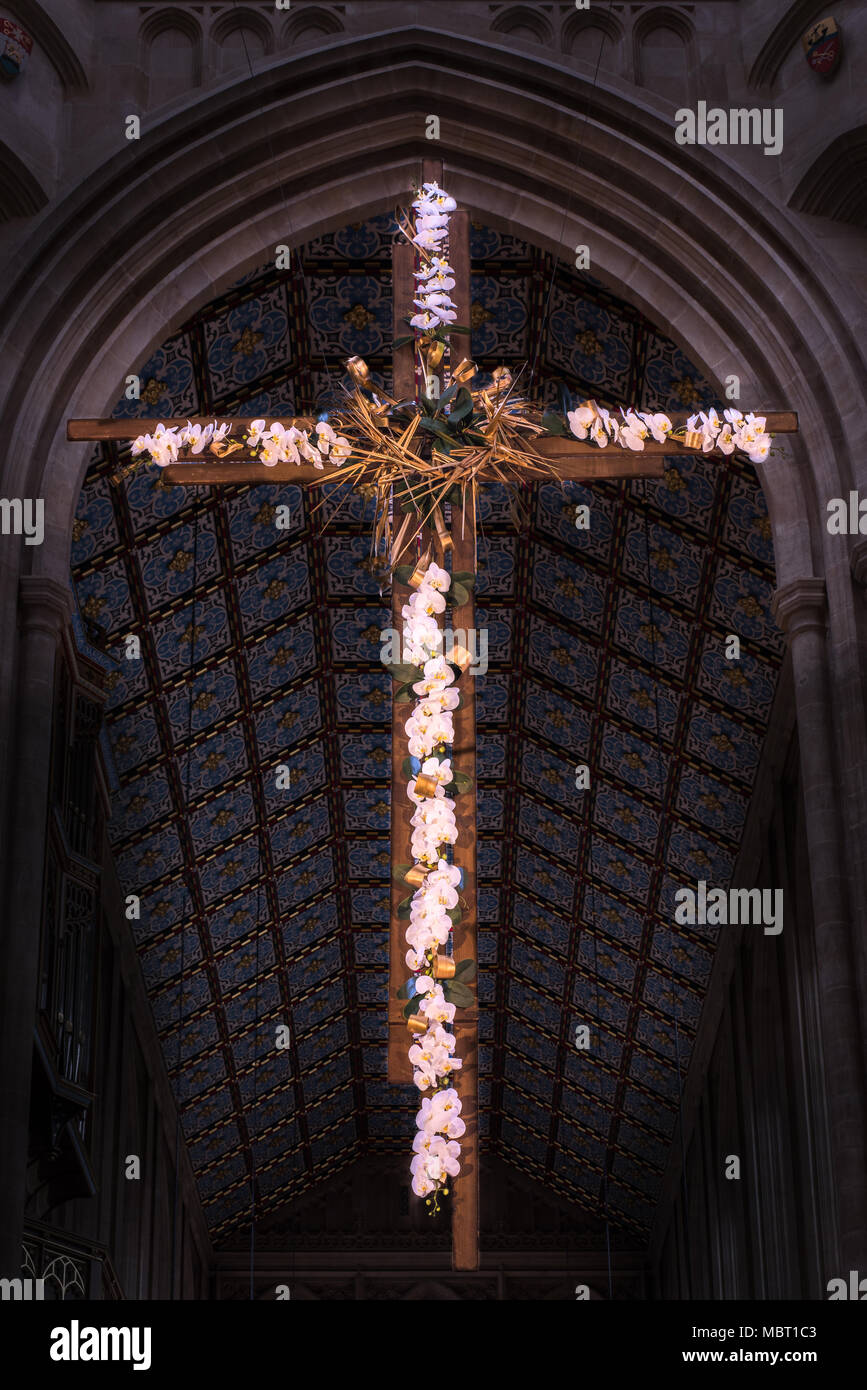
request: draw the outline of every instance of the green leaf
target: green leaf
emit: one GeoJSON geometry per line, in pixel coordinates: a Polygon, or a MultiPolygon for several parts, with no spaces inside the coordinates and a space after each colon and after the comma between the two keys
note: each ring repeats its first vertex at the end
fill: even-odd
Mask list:
{"type": "Polygon", "coordinates": [[[450,324],[448,327],[448,334],[454,334],[454,333],[466,335],[470,335],[472,331],[470,327],[454,324],[450,324]]]}
{"type": "Polygon", "coordinates": [[[414,570],[415,566],[407,564],[396,567],[393,573],[393,577],[398,583],[407,584],[414,570]]]}
{"type": "Polygon", "coordinates": [[[445,421],[428,416],[422,415],[419,422],[421,427],[435,433],[441,437],[451,439],[452,435],[445,421]]]}
{"type": "Polygon", "coordinates": [[[460,583],[466,588],[470,588],[474,587],[475,581],[475,575],[471,572],[453,572],[451,581],[460,583]]]}
{"type": "Polygon", "coordinates": [[[461,1008],[471,1007],[475,1002],[475,995],[467,985],[455,978],[448,982],[448,986],[444,993],[450,1002],[461,1008]]]}
{"type": "Polygon", "coordinates": [[[447,914],[454,925],[458,924],[462,918],[462,912],[459,906],[448,910],[447,914]]]}
{"type": "Polygon", "coordinates": [[[467,774],[460,770],[454,770],[453,782],[457,787],[459,791],[465,791],[469,789],[473,786],[473,779],[467,774]]]}
{"type": "Polygon", "coordinates": [[[398,998],[407,999],[408,997],[409,980],[396,991],[396,995],[398,998]]]}
{"type": "Polygon", "coordinates": [[[384,664],[386,670],[394,681],[402,685],[420,681],[423,677],[423,671],[418,667],[408,663],[390,664],[384,664]]]}
{"type": "Polygon", "coordinates": [[[411,894],[401,900],[397,910],[397,914],[398,918],[403,919],[409,918],[410,914],[412,899],[413,895],[411,894]]]}
{"type": "Polygon", "coordinates": [[[447,491],[446,499],[452,506],[460,506],[462,501],[462,490],[460,486],[456,484],[447,491]]]}
{"type": "Polygon", "coordinates": [[[441,410],[453,400],[461,388],[459,383],[452,383],[442,394],[439,399],[439,406],[441,410]]]}
{"type": "Polygon", "coordinates": [[[401,336],[395,339],[391,345],[393,351],[405,346],[410,343],[414,342],[415,335],[414,333],[401,336]]]}
{"type": "Polygon", "coordinates": [[[543,414],[541,422],[549,435],[561,436],[566,436],[569,432],[566,427],[560,416],[552,412],[547,412],[543,414]]]}
{"type": "Polygon", "coordinates": [[[420,1006],[423,996],[421,995],[414,995],[407,1004],[404,1009],[404,1016],[407,1020],[411,1015],[419,1012],[420,1006]]]}
{"type": "Polygon", "coordinates": [[[453,579],[446,596],[454,607],[459,607],[467,604],[470,600],[470,594],[467,588],[461,583],[457,582],[453,579]]]}
{"type": "Polygon", "coordinates": [[[466,959],[457,964],[454,978],[465,983],[473,979],[477,972],[477,964],[474,960],[466,959]]]}
{"type": "Polygon", "coordinates": [[[417,698],[412,688],[412,682],[406,682],[398,688],[393,697],[395,703],[411,703],[417,698]]]}
{"type": "Polygon", "coordinates": [[[403,881],[406,873],[413,865],[406,863],[399,863],[394,866],[392,874],[392,878],[396,880],[403,881]]]}
{"type": "Polygon", "coordinates": [[[458,392],[455,403],[452,407],[449,417],[450,421],[454,422],[461,421],[471,414],[474,408],[474,403],[471,394],[463,385],[458,392]]]}

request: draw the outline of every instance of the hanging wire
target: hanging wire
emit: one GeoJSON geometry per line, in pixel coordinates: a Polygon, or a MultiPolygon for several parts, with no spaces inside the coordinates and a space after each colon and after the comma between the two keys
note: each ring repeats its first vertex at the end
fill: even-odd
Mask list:
{"type": "MultiPolygon", "coordinates": [[[[176,1074],[178,1078],[176,1093],[176,1119],[172,1229],[172,1297],[177,1298],[181,1290],[179,1263],[179,1178],[181,1139],[181,1041],[183,1025],[183,1011],[186,923],[182,918],[181,931],[181,950],[176,1059],[176,1074]]],[[[195,670],[196,615],[198,578],[199,488],[196,484],[194,491],[193,594],[191,609],[190,660],[188,683],[187,742],[185,765],[185,804],[182,814],[187,815],[190,801],[190,784],[193,701],[195,670]]]]}

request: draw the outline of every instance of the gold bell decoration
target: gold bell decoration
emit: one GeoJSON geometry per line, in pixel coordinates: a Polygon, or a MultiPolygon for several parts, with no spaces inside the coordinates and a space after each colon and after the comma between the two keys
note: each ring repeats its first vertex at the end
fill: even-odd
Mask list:
{"type": "Polygon", "coordinates": [[[239,440],[226,439],[212,442],[209,446],[209,452],[218,457],[224,457],[244,447],[243,443],[239,440]]]}
{"type": "Polygon", "coordinates": [[[703,445],[703,436],[701,432],[693,430],[685,433],[681,441],[686,448],[695,449],[702,449],[703,445]]]}
{"type": "Polygon", "coordinates": [[[453,540],[446,526],[441,507],[437,506],[434,511],[433,516],[434,523],[438,539],[444,553],[453,549],[453,540]]]}
{"type": "Polygon", "coordinates": [[[411,587],[417,588],[419,587],[426,572],[430,565],[430,547],[428,547],[422,557],[418,560],[412,573],[409,578],[408,583],[411,587]]]}
{"type": "Polygon", "coordinates": [[[477,370],[475,364],[470,360],[464,357],[457,367],[452,370],[451,375],[452,381],[464,384],[474,376],[477,370]]]}
{"type": "Polygon", "coordinates": [[[445,349],[445,343],[438,341],[433,341],[425,350],[425,358],[428,375],[436,370],[443,358],[445,349]]]}
{"type": "Polygon", "coordinates": [[[370,387],[370,373],[369,368],[365,360],[358,356],[354,356],[347,359],[346,364],[347,370],[354,381],[359,385],[368,388],[370,387]]]}
{"type": "Polygon", "coordinates": [[[468,649],[459,644],[454,644],[447,654],[447,658],[450,663],[457,666],[461,672],[461,674],[465,674],[473,661],[473,655],[468,649]]]}
{"type": "Polygon", "coordinates": [[[407,1019],[407,1026],[410,1033],[416,1034],[420,1035],[428,1031],[429,1026],[426,1018],[418,1013],[412,1013],[407,1019]]]}
{"type": "Polygon", "coordinates": [[[435,778],[425,774],[419,773],[416,778],[415,788],[417,795],[424,797],[434,797],[439,784],[435,778]]]}
{"type": "Polygon", "coordinates": [[[419,864],[415,864],[407,870],[404,876],[405,882],[412,887],[416,889],[421,887],[430,871],[426,866],[419,864]]]}
{"type": "Polygon", "coordinates": [[[455,975],[456,967],[456,963],[453,957],[437,955],[434,960],[433,967],[433,977],[436,979],[452,979],[455,975]]]}

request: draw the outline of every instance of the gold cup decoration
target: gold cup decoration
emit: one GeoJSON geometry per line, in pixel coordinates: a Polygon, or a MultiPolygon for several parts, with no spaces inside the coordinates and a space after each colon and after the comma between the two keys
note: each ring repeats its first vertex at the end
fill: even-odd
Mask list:
{"type": "Polygon", "coordinates": [[[428,375],[434,372],[442,360],[445,350],[445,344],[440,341],[434,341],[427,346],[424,350],[426,367],[428,375]]]}
{"type": "Polygon", "coordinates": [[[407,870],[404,876],[405,882],[415,889],[421,887],[430,871],[426,866],[419,864],[415,864],[407,870]]]}
{"type": "Polygon", "coordinates": [[[455,976],[456,968],[456,963],[453,957],[437,955],[434,960],[433,965],[433,978],[438,979],[450,979],[455,976]]]}
{"type": "Polygon", "coordinates": [[[475,374],[477,369],[475,364],[470,359],[464,358],[457,367],[452,370],[451,374],[452,382],[457,382],[463,385],[470,380],[475,374]]]}
{"type": "Polygon", "coordinates": [[[419,1035],[428,1031],[429,1024],[424,1016],[417,1013],[412,1013],[407,1019],[407,1027],[410,1033],[419,1035]]]}
{"type": "Polygon", "coordinates": [[[370,388],[370,370],[365,360],[358,356],[353,356],[347,359],[346,364],[347,369],[351,377],[358,385],[366,388],[370,388]]]}
{"type": "Polygon", "coordinates": [[[430,565],[430,546],[418,561],[408,581],[409,586],[416,588],[419,587],[430,565]]]}
{"type": "Polygon", "coordinates": [[[450,533],[445,523],[441,508],[437,506],[434,511],[433,516],[434,523],[439,543],[444,553],[453,549],[453,541],[450,533]]]}
{"type": "Polygon", "coordinates": [[[416,778],[415,788],[417,795],[424,797],[434,797],[439,784],[435,778],[423,773],[419,773],[416,778]]]}
{"type": "Polygon", "coordinates": [[[208,447],[211,453],[218,457],[224,457],[236,451],[244,448],[243,442],[239,440],[227,439],[212,442],[208,447]]]}
{"type": "Polygon", "coordinates": [[[700,431],[692,430],[686,432],[682,438],[681,442],[686,448],[693,449],[703,449],[703,436],[700,431]]]}
{"type": "Polygon", "coordinates": [[[466,673],[473,661],[473,655],[467,648],[459,644],[455,644],[448,653],[447,658],[450,663],[458,667],[462,675],[466,673]]]}

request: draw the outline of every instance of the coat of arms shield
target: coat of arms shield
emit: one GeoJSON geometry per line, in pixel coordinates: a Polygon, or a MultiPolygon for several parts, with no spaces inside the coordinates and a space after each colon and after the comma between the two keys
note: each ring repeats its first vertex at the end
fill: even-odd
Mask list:
{"type": "Polygon", "coordinates": [[[841,36],[839,28],[833,17],[829,16],[812,25],[802,38],[802,42],[809,65],[822,76],[827,77],[836,69],[841,53],[841,36]]]}
{"type": "Polygon", "coordinates": [[[7,76],[16,76],[21,72],[32,49],[32,38],[23,28],[12,19],[0,17],[0,72],[7,76]]]}

